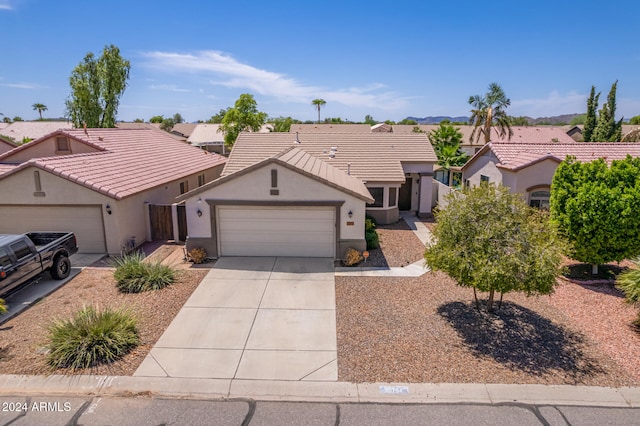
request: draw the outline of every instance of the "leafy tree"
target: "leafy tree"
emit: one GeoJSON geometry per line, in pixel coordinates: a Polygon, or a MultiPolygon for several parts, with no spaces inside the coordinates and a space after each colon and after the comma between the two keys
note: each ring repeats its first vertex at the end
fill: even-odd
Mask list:
{"type": "Polygon", "coordinates": [[[310,103],[317,109],[318,115],[318,121],[316,122],[320,123],[320,113],[321,107],[323,107],[326,103],[327,102],[323,99],[315,99],[310,103]]]}
{"type": "Polygon", "coordinates": [[[570,120],[569,125],[573,126],[580,125],[584,125],[586,120],[586,114],[580,114],[570,120]]]}
{"type": "Polygon", "coordinates": [[[615,121],[617,81],[613,83],[613,84],[607,98],[607,102],[603,104],[603,108],[599,111],[598,122],[593,132],[592,141],[601,142],[616,142],[622,140],[622,118],[617,122],[615,121]]]}
{"type": "Polygon", "coordinates": [[[229,109],[223,119],[220,128],[224,135],[225,145],[232,147],[241,131],[252,131],[257,132],[266,121],[267,115],[266,113],[258,111],[256,102],[251,94],[241,94],[239,98],[235,103],[234,107],[229,109]]]}
{"type": "Polygon", "coordinates": [[[161,123],[165,120],[164,119],[163,115],[155,115],[157,116],[152,116],[150,119],[150,123],[161,123]]]}
{"type": "Polygon", "coordinates": [[[463,136],[457,129],[450,125],[440,123],[438,128],[428,133],[428,138],[431,143],[438,158],[438,164],[447,170],[454,166],[460,166],[465,164],[469,156],[460,149],[463,136]]]}
{"type": "Polygon", "coordinates": [[[377,121],[370,115],[366,115],[364,121],[365,124],[373,125],[377,124],[377,121]]]}
{"type": "Polygon", "coordinates": [[[397,123],[397,124],[402,125],[418,125],[417,121],[411,119],[405,118],[397,123]]]}
{"type": "Polygon", "coordinates": [[[160,127],[163,130],[167,132],[170,132],[176,124],[173,118],[166,118],[161,122],[160,127]]]}
{"type": "Polygon", "coordinates": [[[530,124],[528,118],[523,116],[516,117],[512,116],[509,116],[509,120],[511,125],[514,126],[529,126],[530,124]]]}
{"type": "Polygon", "coordinates": [[[348,124],[348,122],[339,117],[328,117],[330,118],[325,118],[324,123],[329,124],[348,124]]]}
{"type": "Polygon", "coordinates": [[[523,292],[529,295],[551,293],[561,270],[562,252],[562,243],[544,212],[537,211],[527,206],[519,194],[512,194],[506,187],[483,184],[459,193],[450,193],[448,206],[437,214],[437,225],[434,232],[436,243],[427,248],[424,257],[429,267],[447,272],[461,286],[473,288],[477,308],[480,309],[476,291],[488,292],[487,311],[492,311],[496,292],[502,294],[514,291],[523,292]]]}
{"type": "Polygon", "coordinates": [[[173,116],[173,122],[176,124],[182,123],[184,122],[184,118],[182,117],[180,113],[175,113],[173,116]]]}
{"type": "Polygon", "coordinates": [[[299,122],[299,120],[295,120],[290,117],[278,117],[269,120],[273,125],[273,127],[269,129],[271,133],[272,132],[289,132],[292,124],[299,122]]]}
{"type": "Polygon", "coordinates": [[[577,162],[574,157],[569,157],[559,165],[553,178],[550,202],[551,219],[570,243],[569,255],[578,261],[592,264],[592,274],[597,274],[597,265],[613,261],[618,261],[640,255],[640,217],[637,213],[640,209],[640,159],[628,157],[624,160],[614,160],[609,168],[603,158],[587,163],[577,162]]]}
{"type": "Polygon", "coordinates": [[[474,137],[477,143],[482,135],[484,135],[484,142],[489,143],[491,136],[491,128],[496,126],[500,137],[508,135],[509,140],[513,134],[509,118],[505,111],[510,104],[510,99],[507,98],[502,88],[496,83],[491,83],[488,88],[488,92],[484,95],[475,95],[470,97],[468,102],[472,107],[469,123],[474,125],[474,129],[471,134],[469,141],[473,143],[474,137]]]}
{"type": "Polygon", "coordinates": [[[105,47],[101,56],[97,59],[93,53],[88,53],[80,64],[74,68],[70,77],[71,94],[66,102],[67,114],[76,127],[82,127],[85,123],[88,128],[108,128],[115,127],[117,112],[120,99],[126,88],[130,70],[130,62],[122,58],[119,49],[113,45],[105,47]]]}
{"type": "Polygon", "coordinates": [[[24,121],[22,117],[18,116],[14,116],[13,119],[14,122],[20,122],[24,121]]]}
{"type": "Polygon", "coordinates": [[[132,122],[137,123],[144,123],[144,120],[140,118],[137,118],[132,122]]]}
{"type": "Polygon", "coordinates": [[[6,116],[4,116],[2,121],[4,122],[2,123],[11,123],[11,118],[10,118],[6,116]]]}
{"type": "Polygon", "coordinates": [[[634,125],[640,125],[640,115],[632,117],[629,121],[629,124],[634,125]]]}
{"type": "Polygon", "coordinates": [[[210,119],[206,121],[206,123],[211,124],[221,124],[224,117],[230,108],[231,107],[224,109],[220,109],[220,110],[217,114],[213,115],[210,119]]]}
{"type": "Polygon", "coordinates": [[[47,110],[48,109],[47,106],[41,103],[35,103],[32,105],[33,109],[33,110],[37,110],[39,114],[41,120],[43,119],[42,114],[42,112],[47,110]]]}
{"type": "Polygon", "coordinates": [[[397,123],[392,120],[385,120],[384,123],[390,125],[394,125],[397,123]]]}
{"type": "Polygon", "coordinates": [[[587,100],[587,110],[584,123],[583,136],[584,141],[589,142],[593,141],[593,133],[597,123],[596,111],[598,107],[600,92],[595,93],[595,88],[596,87],[592,86],[590,94],[587,100]]]}

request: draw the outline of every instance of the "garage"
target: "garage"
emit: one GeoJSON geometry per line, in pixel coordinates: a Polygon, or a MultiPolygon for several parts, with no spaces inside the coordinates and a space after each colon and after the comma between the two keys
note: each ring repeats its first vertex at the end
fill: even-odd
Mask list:
{"type": "Polygon", "coordinates": [[[241,206],[216,206],[216,219],[220,256],[282,256],[305,257],[335,257],[336,241],[336,208],[332,206],[241,206]]]}
{"type": "Polygon", "coordinates": [[[53,206],[42,205],[38,206],[12,206],[2,205],[0,209],[0,233],[22,233],[32,231],[50,231],[75,232],[80,253],[106,253],[105,237],[101,206],[97,205],[53,206]]]}

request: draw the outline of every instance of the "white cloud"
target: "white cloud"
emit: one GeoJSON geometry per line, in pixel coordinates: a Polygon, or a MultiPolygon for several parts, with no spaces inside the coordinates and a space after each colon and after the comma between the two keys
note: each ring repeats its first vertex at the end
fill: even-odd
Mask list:
{"type": "Polygon", "coordinates": [[[580,113],[585,111],[588,94],[581,94],[574,92],[570,92],[566,94],[562,94],[554,90],[544,98],[536,98],[517,100],[513,100],[509,112],[510,115],[524,115],[532,117],[544,117],[565,114],[580,113]]]}
{"type": "Polygon", "coordinates": [[[150,89],[155,90],[159,90],[177,92],[191,92],[191,90],[187,89],[183,89],[179,88],[174,85],[169,85],[164,84],[160,85],[152,85],[148,86],[150,89]]]}
{"type": "Polygon", "coordinates": [[[0,10],[13,10],[13,8],[12,6],[8,0],[0,0],[0,10]]]}
{"type": "Polygon", "coordinates": [[[192,72],[208,76],[211,84],[232,88],[245,89],[258,94],[290,102],[308,103],[314,98],[322,98],[329,102],[336,102],[351,107],[366,107],[387,110],[396,110],[407,105],[407,99],[399,96],[391,91],[382,91],[386,87],[379,83],[374,83],[361,87],[354,87],[343,89],[329,89],[303,83],[287,75],[257,68],[240,62],[231,56],[218,51],[204,51],[193,54],[176,53],[155,51],[142,54],[148,61],[149,66],[165,71],[192,72]]]}
{"type": "Polygon", "coordinates": [[[2,84],[1,86],[13,88],[22,89],[36,89],[40,87],[36,84],[26,83],[8,83],[6,84],[2,84]]]}

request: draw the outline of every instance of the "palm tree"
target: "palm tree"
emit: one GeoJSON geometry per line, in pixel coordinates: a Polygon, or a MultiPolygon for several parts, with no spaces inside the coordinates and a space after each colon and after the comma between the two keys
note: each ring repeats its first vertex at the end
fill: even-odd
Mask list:
{"type": "Polygon", "coordinates": [[[474,140],[479,141],[481,133],[484,137],[484,142],[487,143],[491,141],[491,130],[492,126],[497,127],[498,134],[502,137],[508,134],[509,140],[513,134],[508,116],[504,110],[510,105],[510,99],[507,98],[502,88],[496,83],[490,83],[488,92],[484,96],[476,95],[470,97],[468,102],[472,107],[470,120],[470,124],[474,124],[474,128],[469,139],[472,144],[474,140]]]}
{"type": "Polygon", "coordinates": [[[312,105],[317,109],[318,113],[318,123],[320,123],[320,113],[321,107],[325,105],[326,103],[326,101],[322,99],[315,99],[312,101],[312,105]]]}
{"type": "Polygon", "coordinates": [[[40,116],[40,120],[42,120],[43,119],[42,114],[42,112],[47,110],[48,109],[47,106],[41,103],[35,103],[31,106],[33,106],[33,110],[37,110],[38,111],[40,116]]]}

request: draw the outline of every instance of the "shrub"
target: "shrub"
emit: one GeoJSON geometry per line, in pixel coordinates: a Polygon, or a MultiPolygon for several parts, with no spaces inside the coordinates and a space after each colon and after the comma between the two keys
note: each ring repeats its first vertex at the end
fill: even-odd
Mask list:
{"type": "Polygon", "coordinates": [[[69,368],[73,370],[91,367],[101,364],[114,362],[123,356],[140,343],[135,319],[129,312],[112,310],[108,309],[100,311],[92,307],[85,307],[77,312],[71,320],[59,320],[48,327],[49,335],[49,347],[48,363],[55,368],[69,368]]]}
{"type": "Polygon", "coordinates": [[[376,224],[374,220],[367,218],[365,220],[365,233],[369,233],[370,232],[375,231],[376,224]]]}
{"type": "Polygon", "coordinates": [[[376,231],[375,230],[371,230],[371,231],[365,233],[365,237],[367,248],[368,250],[377,249],[379,246],[379,237],[376,231]]]}
{"type": "Polygon", "coordinates": [[[0,299],[0,314],[4,314],[7,313],[7,310],[5,301],[2,299],[0,299]]]}
{"type": "Polygon", "coordinates": [[[372,216],[368,214],[366,214],[365,217],[365,225],[367,220],[371,222],[374,228],[377,226],[377,220],[372,216]]]}
{"type": "Polygon", "coordinates": [[[363,260],[363,256],[362,255],[358,250],[351,248],[349,248],[346,253],[345,256],[344,264],[347,266],[354,266],[358,264],[359,262],[363,260]]]}
{"type": "Polygon", "coordinates": [[[640,258],[633,261],[636,267],[635,269],[630,269],[621,273],[616,280],[616,287],[622,291],[625,294],[627,302],[636,304],[640,303],[640,258]]]}
{"type": "Polygon", "coordinates": [[[170,267],[159,262],[144,262],[144,254],[137,252],[119,259],[115,259],[116,269],[114,276],[117,282],[117,286],[120,291],[124,293],[137,293],[145,291],[156,290],[166,287],[174,282],[175,278],[175,271],[170,267]]]}
{"type": "Polygon", "coordinates": [[[190,251],[189,252],[189,256],[195,265],[196,264],[200,264],[204,262],[207,256],[207,251],[203,248],[195,248],[190,251]]]}

